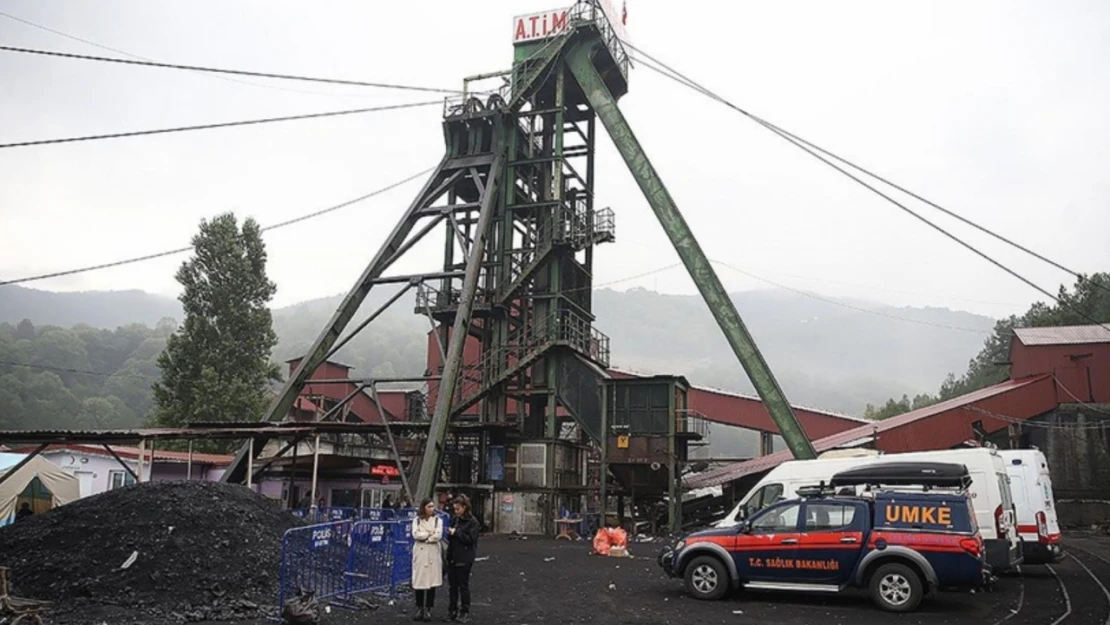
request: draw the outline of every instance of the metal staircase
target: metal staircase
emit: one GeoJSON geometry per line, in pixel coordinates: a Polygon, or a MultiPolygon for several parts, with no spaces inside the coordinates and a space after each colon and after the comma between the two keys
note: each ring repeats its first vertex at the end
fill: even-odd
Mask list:
{"type": "Polygon", "coordinates": [[[547,317],[535,321],[523,327],[502,344],[484,353],[478,361],[463,365],[463,383],[457,387],[451,415],[459,415],[480,400],[488,393],[514,376],[526,370],[556,346],[567,347],[602,367],[608,367],[610,354],[609,337],[593,328],[588,320],[568,310],[561,310],[547,317]]]}

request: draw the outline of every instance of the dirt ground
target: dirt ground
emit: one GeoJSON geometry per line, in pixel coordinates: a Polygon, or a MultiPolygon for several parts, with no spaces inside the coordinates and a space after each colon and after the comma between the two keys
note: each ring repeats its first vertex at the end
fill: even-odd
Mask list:
{"type": "MultiPolygon", "coordinates": [[[[762,624],[806,625],[813,624],[887,625],[894,619],[900,625],[1110,625],[1110,537],[1091,534],[1071,534],[1065,539],[1069,556],[1056,566],[1023,566],[1021,573],[1001,578],[993,591],[970,594],[943,593],[925,602],[917,613],[895,616],[877,610],[863,593],[830,597],[766,593],[742,593],[722,602],[701,602],[685,597],[680,581],[667,579],[655,563],[659,544],[632,544],[633,559],[591,558],[587,542],[567,543],[540,538],[521,541],[487,537],[480,545],[480,555],[490,558],[477,564],[473,573],[474,623],[535,625],[541,623],[671,624],[694,625],[731,624],[762,624]]],[[[409,601],[404,599],[371,612],[353,612],[337,609],[322,616],[321,625],[345,625],[410,622],[409,601]]],[[[445,588],[437,599],[436,618],[446,615],[445,588]]]]}

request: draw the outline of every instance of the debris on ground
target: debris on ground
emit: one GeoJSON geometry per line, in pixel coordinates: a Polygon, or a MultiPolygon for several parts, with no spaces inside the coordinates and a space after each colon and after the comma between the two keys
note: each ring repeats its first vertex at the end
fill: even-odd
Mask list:
{"type": "Polygon", "coordinates": [[[600,528],[595,535],[592,541],[592,549],[591,554],[607,556],[627,557],[628,535],[626,531],[620,528],[600,528]]]}
{"type": "Polygon", "coordinates": [[[99,612],[110,614],[112,623],[234,620],[275,613],[282,534],[300,522],[265,498],[241,486],[198,481],[141,483],[79,500],[0,529],[0,565],[13,569],[19,595],[54,602],[52,623],[88,622],[99,612]]]}
{"type": "Polygon", "coordinates": [[[319,621],[319,609],[314,593],[301,590],[296,596],[286,601],[282,608],[282,625],[316,625],[319,621]]]}

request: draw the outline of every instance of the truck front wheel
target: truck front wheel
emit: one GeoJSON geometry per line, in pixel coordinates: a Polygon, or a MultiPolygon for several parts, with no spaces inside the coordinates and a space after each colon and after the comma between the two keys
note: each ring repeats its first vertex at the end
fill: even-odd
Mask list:
{"type": "Polygon", "coordinates": [[[873,601],[882,609],[893,612],[910,612],[916,609],[924,596],[924,585],[919,575],[911,567],[898,563],[889,563],[879,567],[870,578],[870,593],[873,601]]]}
{"type": "Polygon", "coordinates": [[[702,556],[695,559],[686,566],[685,575],[685,585],[688,593],[698,600],[718,600],[724,597],[728,590],[730,583],[728,570],[720,560],[711,556],[702,556]]]}

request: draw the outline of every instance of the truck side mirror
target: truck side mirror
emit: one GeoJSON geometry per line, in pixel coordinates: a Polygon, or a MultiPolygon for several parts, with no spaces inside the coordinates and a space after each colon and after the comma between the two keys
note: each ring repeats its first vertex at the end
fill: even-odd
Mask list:
{"type": "Polygon", "coordinates": [[[738,533],[743,534],[751,534],[751,524],[748,520],[744,520],[739,524],[738,529],[738,533]]]}

